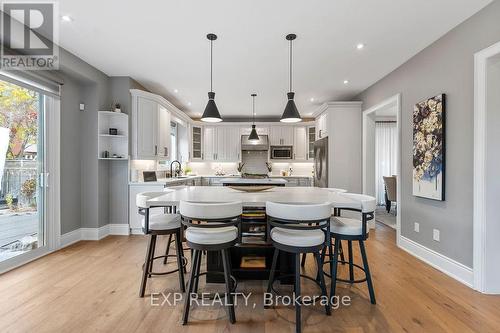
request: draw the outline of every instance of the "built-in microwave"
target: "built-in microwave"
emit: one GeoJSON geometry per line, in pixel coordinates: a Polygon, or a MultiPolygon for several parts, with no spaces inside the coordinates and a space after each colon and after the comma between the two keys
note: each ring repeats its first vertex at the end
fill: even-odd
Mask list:
{"type": "Polygon", "coordinates": [[[270,159],[276,160],[279,159],[292,159],[293,153],[293,147],[291,146],[271,146],[270,149],[270,159]]]}

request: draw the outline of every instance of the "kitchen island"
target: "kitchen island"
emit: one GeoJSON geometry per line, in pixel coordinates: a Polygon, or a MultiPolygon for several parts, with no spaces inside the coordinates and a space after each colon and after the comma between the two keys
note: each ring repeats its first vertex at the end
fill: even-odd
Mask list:
{"type": "MultiPolygon", "coordinates": [[[[352,207],[356,207],[357,203],[341,195],[324,188],[306,187],[276,187],[260,192],[244,192],[226,187],[187,186],[173,189],[167,189],[148,201],[149,205],[162,207],[179,205],[180,201],[190,201],[204,203],[239,201],[243,202],[243,213],[241,223],[241,242],[230,250],[232,273],[238,280],[267,280],[272,259],[274,249],[268,236],[268,228],[265,210],[266,201],[294,204],[316,204],[328,202],[332,203],[332,208],[338,203],[342,203],[344,207],[352,203],[352,207]],[[245,264],[250,263],[250,267],[245,264]]],[[[279,262],[281,274],[292,274],[294,269],[293,257],[281,251],[279,262]]],[[[208,252],[207,257],[207,272],[222,272],[222,262],[217,254],[208,252]]],[[[207,282],[223,282],[219,275],[207,274],[207,282]]],[[[292,282],[283,279],[283,283],[292,282]]]]}

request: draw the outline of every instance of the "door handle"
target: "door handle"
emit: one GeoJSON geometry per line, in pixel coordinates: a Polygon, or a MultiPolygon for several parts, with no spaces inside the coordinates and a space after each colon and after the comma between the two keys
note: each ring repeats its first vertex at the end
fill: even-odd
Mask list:
{"type": "Polygon", "coordinates": [[[157,145],[155,145],[155,154],[153,155],[157,156],[158,154],[157,149],[157,145]]]}

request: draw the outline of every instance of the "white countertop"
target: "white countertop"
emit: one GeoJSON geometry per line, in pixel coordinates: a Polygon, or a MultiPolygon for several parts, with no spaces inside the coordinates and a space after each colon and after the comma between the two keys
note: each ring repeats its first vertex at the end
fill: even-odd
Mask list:
{"type": "MultiPolygon", "coordinates": [[[[241,176],[237,175],[194,175],[190,176],[186,176],[179,178],[180,177],[174,178],[160,178],[153,182],[135,181],[130,181],[128,185],[167,185],[167,184],[180,182],[190,180],[202,178],[241,178],[241,176]]],[[[289,179],[298,178],[312,178],[312,176],[304,176],[298,175],[286,176],[272,175],[268,178],[273,179],[279,178],[280,179],[284,179],[291,178],[289,179]]]]}
{"type": "Polygon", "coordinates": [[[343,206],[350,205],[353,207],[359,207],[358,203],[337,193],[332,192],[325,188],[309,187],[275,187],[271,189],[259,192],[243,192],[228,187],[192,186],[185,186],[165,192],[158,192],[158,196],[147,201],[151,206],[165,206],[178,205],[180,201],[211,202],[228,202],[238,200],[242,201],[244,206],[259,207],[264,207],[267,201],[295,204],[304,203],[316,204],[320,203],[331,202],[333,207],[337,203],[342,203],[343,206]]]}

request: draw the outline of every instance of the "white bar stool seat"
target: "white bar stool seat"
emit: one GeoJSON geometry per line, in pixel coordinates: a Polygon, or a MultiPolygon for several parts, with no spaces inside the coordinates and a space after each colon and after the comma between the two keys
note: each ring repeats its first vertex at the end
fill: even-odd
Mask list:
{"type": "Polygon", "coordinates": [[[297,230],[287,229],[276,227],[271,230],[270,235],[272,240],[278,243],[290,246],[305,247],[309,247],[321,245],[325,242],[325,235],[323,231],[319,230],[297,230]]]}
{"type": "Polygon", "coordinates": [[[194,227],[190,227],[186,229],[185,236],[187,241],[194,243],[208,245],[221,244],[233,241],[237,239],[238,235],[238,228],[234,226],[225,227],[204,229],[194,227]]]}
{"type": "MultiPolygon", "coordinates": [[[[340,217],[332,217],[330,224],[330,229],[331,233],[346,235],[358,236],[362,236],[362,222],[359,220],[354,218],[340,217]]],[[[370,232],[367,228],[366,233],[370,232]]]]}
{"type": "MultiPolygon", "coordinates": [[[[149,217],[149,229],[154,231],[167,230],[178,228],[180,228],[181,224],[181,218],[180,214],[154,214],[149,217]]],[[[145,228],[145,217],[142,217],[142,228],[145,228]]]]}

